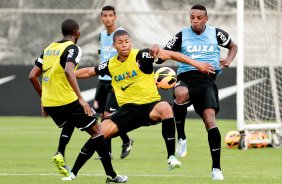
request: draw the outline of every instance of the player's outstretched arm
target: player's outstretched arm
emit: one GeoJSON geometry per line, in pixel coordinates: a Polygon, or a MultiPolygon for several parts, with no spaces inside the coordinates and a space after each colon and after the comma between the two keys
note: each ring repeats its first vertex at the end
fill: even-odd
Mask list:
{"type": "Polygon", "coordinates": [[[158,57],[159,57],[163,60],[176,60],[176,61],[185,63],[193,66],[199,70],[201,72],[209,74],[215,74],[215,70],[212,65],[209,65],[211,64],[196,61],[185,55],[177,52],[167,50],[159,49],[158,52],[158,57]]]}
{"type": "Polygon", "coordinates": [[[94,69],[94,67],[85,67],[87,68],[82,68],[78,70],[75,72],[76,78],[80,79],[87,78],[97,75],[94,69]]]}

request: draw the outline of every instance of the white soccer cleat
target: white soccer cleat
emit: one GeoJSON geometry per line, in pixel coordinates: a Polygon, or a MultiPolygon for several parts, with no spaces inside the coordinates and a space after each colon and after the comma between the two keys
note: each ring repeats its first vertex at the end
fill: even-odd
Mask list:
{"type": "Polygon", "coordinates": [[[76,177],[73,173],[69,173],[71,174],[67,177],[63,177],[62,180],[62,181],[66,181],[75,180],[76,178],[76,177]]]}
{"type": "Polygon", "coordinates": [[[224,180],[224,178],[221,170],[217,168],[213,168],[212,171],[212,177],[211,175],[212,179],[213,180],[224,180]]]}
{"type": "Polygon", "coordinates": [[[169,168],[167,169],[171,170],[175,168],[180,168],[181,166],[181,162],[177,160],[175,156],[173,155],[172,155],[168,158],[168,162],[169,168]]]}
{"type": "Polygon", "coordinates": [[[187,153],[187,142],[185,138],[184,140],[180,138],[178,141],[176,149],[176,153],[178,157],[185,157],[187,153]]]}
{"type": "Polygon", "coordinates": [[[113,178],[109,176],[107,176],[106,183],[126,183],[128,181],[128,177],[124,175],[118,175],[114,178],[113,178]]]}

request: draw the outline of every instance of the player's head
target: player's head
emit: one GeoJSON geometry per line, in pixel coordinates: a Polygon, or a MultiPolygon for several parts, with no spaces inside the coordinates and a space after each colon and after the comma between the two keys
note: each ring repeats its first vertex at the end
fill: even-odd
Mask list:
{"type": "Polygon", "coordinates": [[[123,56],[128,56],[132,47],[130,36],[128,32],[124,30],[118,30],[114,33],[113,38],[113,45],[116,50],[117,50],[118,54],[118,55],[123,56]]]}
{"type": "Polygon", "coordinates": [[[76,43],[80,36],[79,26],[78,22],[72,19],[65,19],[62,24],[61,27],[62,33],[64,37],[73,37],[75,42],[76,43]]]}
{"type": "Polygon", "coordinates": [[[205,26],[208,20],[207,10],[205,6],[201,5],[195,5],[191,8],[190,13],[190,21],[193,31],[197,33],[197,34],[201,34],[205,29],[205,26]]]}
{"type": "Polygon", "coordinates": [[[101,19],[102,23],[106,26],[104,27],[110,27],[114,25],[115,24],[116,16],[115,8],[112,6],[106,5],[108,6],[104,6],[102,9],[101,14],[101,19]]]}

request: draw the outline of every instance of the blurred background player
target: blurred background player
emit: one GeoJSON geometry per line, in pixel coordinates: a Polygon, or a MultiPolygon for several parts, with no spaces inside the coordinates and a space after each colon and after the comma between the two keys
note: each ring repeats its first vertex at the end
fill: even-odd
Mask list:
{"type": "Polygon", "coordinates": [[[228,33],[221,29],[209,26],[206,26],[208,19],[206,7],[199,5],[194,5],[190,11],[190,20],[191,26],[185,27],[168,42],[165,48],[167,50],[178,51],[192,58],[201,62],[209,63],[216,69],[216,74],[205,74],[201,73],[193,66],[182,63],[178,63],[178,69],[177,74],[178,81],[175,86],[174,91],[174,99],[173,109],[176,121],[178,136],[177,153],[179,157],[185,157],[187,150],[187,144],[184,125],[187,112],[188,105],[192,103],[196,112],[202,118],[208,133],[208,140],[213,163],[212,164],[212,180],[223,180],[220,163],[221,136],[218,128],[216,124],[216,115],[219,110],[218,90],[216,84],[215,85],[216,76],[221,73],[221,67],[228,67],[236,55],[237,51],[237,46],[231,39],[228,33]],[[219,46],[229,49],[227,56],[225,59],[220,58],[220,51],[219,46]]]}
{"type": "MultiPolygon", "coordinates": [[[[118,30],[124,29],[115,24],[116,17],[117,18],[114,6],[103,6],[101,13],[101,20],[104,25],[106,29],[100,33],[99,40],[99,49],[98,53],[100,56],[100,64],[105,62],[117,54],[116,50],[113,46],[113,34],[118,30]]],[[[117,109],[118,109],[118,105],[116,99],[113,89],[111,85],[111,77],[107,75],[103,76],[103,77],[99,75],[99,80],[94,101],[94,108],[96,112],[100,113],[101,121],[117,109]]],[[[133,144],[133,139],[130,139],[126,133],[120,135],[123,143],[122,146],[122,151],[120,157],[122,159],[126,157],[130,152],[131,148],[133,144]]],[[[111,153],[111,158],[112,156],[111,143],[111,139],[107,139],[108,146],[111,153]]]]}
{"type": "MultiPolygon", "coordinates": [[[[74,73],[77,67],[81,57],[82,51],[80,47],[76,46],[77,41],[80,36],[79,25],[74,19],[65,19],[61,26],[63,37],[61,41],[51,43],[48,47],[45,48],[41,56],[35,61],[35,65],[29,74],[29,78],[32,83],[34,88],[41,97],[42,111],[44,116],[50,115],[58,127],[76,127],[82,131],[86,131],[91,137],[85,144],[80,151],[85,157],[77,159],[79,162],[84,159],[89,159],[96,150],[101,157],[101,161],[107,175],[107,180],[116,183],[123,183],[127,181],[127,176],[117,175],[112,166],[111,160],[106,142],[102,133],[100,124],[98,123],[93,110],[81,95],[79,87],[74,73]],[[42,74],[42,88],[38,79],[42,74]]],[[[73,180],[77,177],[77,172],[72,172],[71,174],[63,172],[60,170],[68,171],[62,163],[58,163],[58,167],[61,173],[67,176],[61,179],[64,180],[73,180]]]]}
{"type": "MultiPolygon", "coordinates": [[[[110,75],[112,78],[112,85],[120,108],[103,120],[101,124],[104,136],[107,139],[114,136],[131,131],[140,127],[154,125],[162,121],[162,133],[167,149],[167,161],[170,170],[181,166],[181,163],[174,157],[175,149],[175,123],[172,108],[168,102],[162,101],[156,86],[154,76],[153,64],[155,60],[150,54],[148,49],[143,49],[141,50],[132,48],[131,40],[129,34],[124,30],[117,30],[113,36],[114,46],[118,53],[119,54],[104,63],[102,63],[98,66],[83,68],[76,71],[77,78],[86,78],[97,75],[110,75]]],[[[156,54],[160,57],[156,60],[161,63],[165,60],[169,59],[173,59],[191,64],[196,67],[201,71],[206,72],[213,72],[214,70],[210,64],[197,62],[182,54],[175,52],[163,50],[159,50],[156,54]]],[[[84,163],[76,162],[74,166],[78,168],[82,167],[84,163]]]]}

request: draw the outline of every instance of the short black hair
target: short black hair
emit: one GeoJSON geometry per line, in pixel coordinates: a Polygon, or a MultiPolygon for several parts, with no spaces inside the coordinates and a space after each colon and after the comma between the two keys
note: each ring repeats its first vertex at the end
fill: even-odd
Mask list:
{"type": "Polygon", "coordinates": [[[206,11],[205,12],[207,17],[207,10],[205,6],[201,5],[197,4],[199,5],[196,5],[192,6],[191,10],[195,9],[200,10],[206,11]]]}
{"type": "Polygon", "coordinates": [[[116,37],[126,35],[128,35],[129,39],[130,37],[130,36],[128,32],[124,30],[118,30],[114,33],[113,38],[113,42],[115,42],[116,37]]]}
{"type": "Polygon", "coordinates": [[[114,13],[114,15],[116,15],[115,8],[114,7],[110,5],[107,5],[103,7],[101,13],[102,16],[103,11],[113,11],[114,13]]]}
{"type": "Polygon", "coordinates": [[[78,29],[79,31],[79,26],[78,22],[73,19],[65,19],[62,24],[61,27],[62,33],[64,36],[73,35],[78,29]]]}

